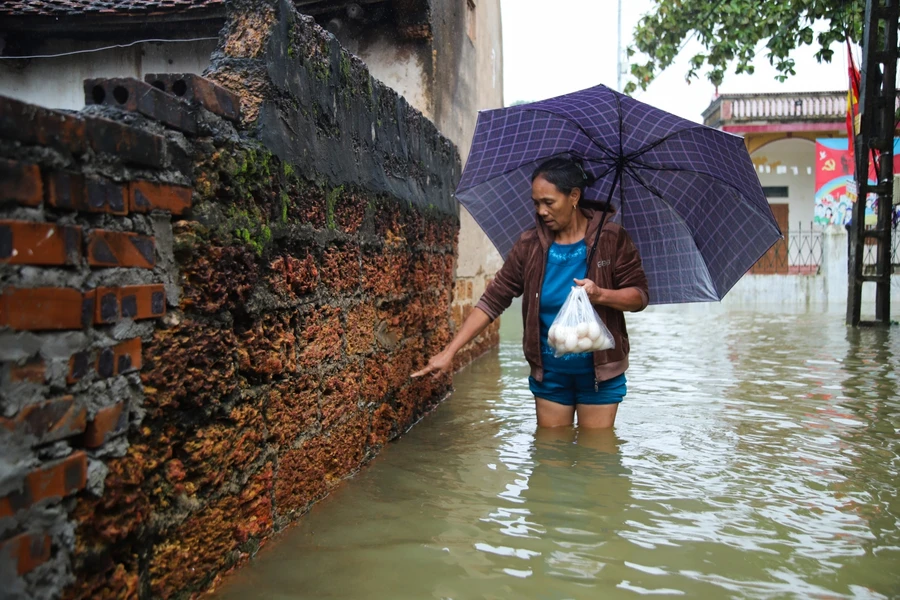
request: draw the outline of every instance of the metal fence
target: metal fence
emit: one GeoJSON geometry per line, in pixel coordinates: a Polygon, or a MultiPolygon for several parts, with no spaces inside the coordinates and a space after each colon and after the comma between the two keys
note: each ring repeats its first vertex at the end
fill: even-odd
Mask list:
{"type": "MultiPolygon", "coordinates": [[[[869,240],[864,247],[863,259],[864,273],[869,274],[875,274],[875,267],[877,263],[877,246],[874,240],[869,240]]],[[[891,243],[891,264],[895,273],[900,272],[900,229],[896,228],[892,228],[891,243]]]]}
{"type": "Polygon", "coordinates": [[[790,229],[786,234],[784,239],[777,242],[751,269],[750,274],[793,274],[814,275],[818,273],[821,265],[823,252],[823,234],[821,229],[811,224],[804,228],[801,222],[796,229],[790,229]]]}

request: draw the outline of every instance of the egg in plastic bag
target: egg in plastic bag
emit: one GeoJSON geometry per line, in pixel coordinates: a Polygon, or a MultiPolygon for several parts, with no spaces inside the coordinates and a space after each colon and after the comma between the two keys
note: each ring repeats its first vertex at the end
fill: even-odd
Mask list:
{"type": "Polygon", "coordinates": [[[615,344],[611,334],[591,304],[584,288],[577,286],[572,288],[565,302],[553,322],[548,332],[548,342],[554,350],[554,354],[557,358],[567,354],[606,350],[614,348],[615,344]]]}

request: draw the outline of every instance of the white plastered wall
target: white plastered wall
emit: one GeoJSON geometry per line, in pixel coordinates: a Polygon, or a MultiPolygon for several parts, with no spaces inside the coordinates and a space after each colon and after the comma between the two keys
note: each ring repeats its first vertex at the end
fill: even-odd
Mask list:
{"type": "Polygon", "coordinates": [[[217,39],[192,42],[160,43],[143,43],[125,48],[114,48],[84,53],[78,51],[102,48],[105,44],[96,42],[90,43],[62,40],[43,45],[37,53],[43,55],[79,53],[50,58],[35,58],[24,60],[0,60],[0,94],[49,108],[79,110],[84,106],[83,80],[91,78],[131,77],[141,79],[148,73],[201,73],[208,67],[210,54],[216,49],[217,39]]]}
{"type": "Polygon", "coordinates": [[[763,187],[788,187],[788,198],[769,198],[770,203],[787,203],[789,207],[789,226],[791,230],[801,225],[803,229],[809,229],[814,216],[815,178],[815,143],[808,140],[798,139],[783,139],[768,144],[755,151],[751,156],[763,187]]]}

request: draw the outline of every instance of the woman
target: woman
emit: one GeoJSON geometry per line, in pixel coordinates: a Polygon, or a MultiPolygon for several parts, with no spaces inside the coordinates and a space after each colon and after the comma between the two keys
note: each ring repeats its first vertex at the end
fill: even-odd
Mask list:
{"type": "Polygon", "coordinates": [[[523,296],[524,346],[525,356],[531,368],[530,387],[535,398],[538,427],[572,426],[577,412],[579,426],[589,428],[613,427],[618,406],[626,393],[625,371],[628,366],[629,345],[623,311],[640,311],[649,303],[648,286],[637,249],[623,228],[605,218],[605,211],[579,207],[590,180],[578,161],[557,157],[541,164],[532,174],[532,198],[537,216],[537,226],[523,233],[510,252],[504,264],[452,341],[412,377],[418,377],[434,371],[449,372],[456,352],[479,334],[510,305],[514,297],[523,296]],[[614,337],[615,347],[609,350],[555,357],[547,339],[549,328],[574,283],[584,288],[595,309],[614,337]],[[586,263],[601,226],[602,230],[589,267],[586,263]]]}

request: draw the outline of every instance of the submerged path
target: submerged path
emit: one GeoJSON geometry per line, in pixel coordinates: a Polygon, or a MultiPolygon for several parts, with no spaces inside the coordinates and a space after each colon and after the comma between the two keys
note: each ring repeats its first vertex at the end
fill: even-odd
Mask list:
{"type": "Polygon", "coordinates": [[[257,559],[224,583],[215,596],[220,599],[380,598],[634,598],[645,594],[748,598],[798,597],[889,598],[900,591],[900,505],[896,498],[900,469],[900,331],[846,329],[839,316],[746,314],[690,315],[652,310],[629,319],[633,348],[629,387],[614,433],[588,435],[573,431],[535,433],[534,412],[519,342],[519,316],[511,312],[504,322],[501,347],[457,375],[453,397],[261,552],[257,559]]]}

